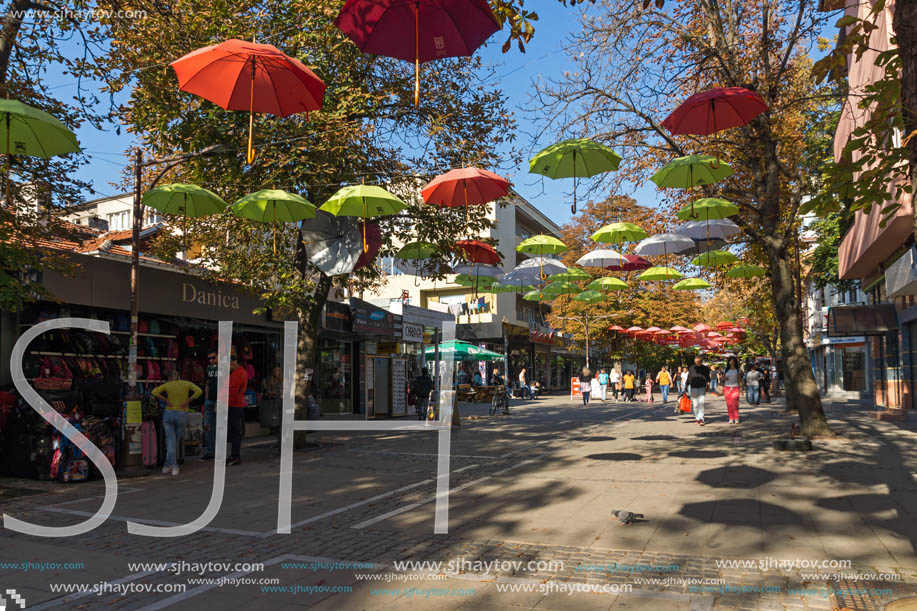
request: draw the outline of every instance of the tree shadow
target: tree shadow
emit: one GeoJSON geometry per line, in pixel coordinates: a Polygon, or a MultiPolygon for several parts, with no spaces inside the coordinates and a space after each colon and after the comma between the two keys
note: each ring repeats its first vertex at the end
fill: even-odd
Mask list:
{"type": "Polygon", "coordinates": [[[636,460],[642,460],[642,455],[631,453],[600,453],[598,454],[592,454],[585,457],[586,459],[595,460],[627,461],[636,460]]]}
{"type": "Polygon", "coordinates": [[[724,488],[742,488],[757,487],[776,479],[776,474],[770,471],[746,465],[725,466],[702,471],[695,479],[711,487],[724,488]]]}

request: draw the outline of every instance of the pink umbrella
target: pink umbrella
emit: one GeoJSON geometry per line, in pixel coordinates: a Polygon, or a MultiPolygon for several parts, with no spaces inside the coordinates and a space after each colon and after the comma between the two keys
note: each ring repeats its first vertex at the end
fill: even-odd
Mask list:
{"type": "Polygon", "coordinates": [[[486,0],[347,0],[334,23],[364,52],[415,62],[415,106],[419,105],[419,87],[420,63],[448,57],[469,56],[500,28],[486,0]]]}
{"type": "Polygon", "coordinates": [[[699,332],[704,332],[712,330],[713,329],[709,326],[703,323],[698,323],[692,327],[694,331],[699,332]]]}
{"type": "Polygon", "coordinates": [[[608,266],[605,268],[610,271],[624,271],[622,272],[639,271],[652,267],[651,263],[638,255],[626,254],[622,256],[628,262],[620,265],[608,266]]]}
{"type": "Polygon", "coordinates": [[[633,326],[625,330],[625,332],[635,334],[640,332],[644,330],[641,327],[637,326],[633,326]]]}
{"type": "Polygon", "coordinates": [[[692,330],[682,326],[678,325],[671,327],[670,331],[674,333],[690,333],[693,331],[692,330]]]}
{"type": "Polygon", "coordinates": [[[652,326],[644,330],[648,333],[655,333],[661,330],[660,328],[655,326],[652,326]]]}

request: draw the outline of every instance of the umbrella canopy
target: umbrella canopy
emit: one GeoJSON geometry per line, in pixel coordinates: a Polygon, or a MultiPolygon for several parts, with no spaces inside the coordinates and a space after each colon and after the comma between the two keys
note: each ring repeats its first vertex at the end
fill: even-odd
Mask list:
{"type": "Polygon", "coordinates": [[[526,301],[540,302],[547,301],[551,301],[559,296],[558,294],[541,290],[531,290],[523,295],[522,299],[526,301]]]}
{"type": "Polygon", "coordinates": [[[568,247],[560,240],[552,236],[542,234],[530,237],[523,241],[516,247],[516,251],[519,252],[536,256],[553,255],[562,253],[568,250],[568,247]]]}
{"type": "Polygon", "coordinates": [[[682,278],[683,274],[672,268],[668,267],[652,267],[643,272],[639,277],[640,280],[647,281],[662,281],[682,278]]]}
{"type": "Polygon", "coordinates": [[[748,89],[740,87],[729,87],[712,89],[692,95],[675,109],[661,124],[674,135],[707,135],[723,130],[744,125],[760,114],[767,111],[768,107],[758,94],[748,89]]]}
{"type": "Polygon", "coordinates": [[[581,290],[579,286],[569,281],[556,280],[546,285],[542,290],[547,293],[566,294],[572,294],[581,290]]]}
{"type": "Polygon", "coordinates": [[[686,278],[681,280],[671,287],[675,290],[699,290],[711,288],[713,286],[706,281],[700,278],[686,278]]]}
{"type": "Polygon", "coordinates": [[[368,246],[372,235],[365,223],[360,223],[355,219],[344,217],[337,217],[319,209],[314,218],[302,220],[301,229],[303,244],[310,261],[323,272],[329,275],[348,274],[354,270],[363,253],[372,251],[368,246]],[[364,241],[367,247],[364,251],[364,241]]]}
{"type": "Polygon", "coordinates": [[[682,333],[690,333],[693,331],[683,326],[677,325],[670,328],[671,333],[672,332],[681,334],[682,333]]]}
{"type": "Polygon", "coordinates": [[[732,322],[727,321],[723,321],[716,324],[715,327],[717,329],[724,330],[732,328],[734,326],[732,322]]]}
{"type": "Polygon", "coordinates": [[[609,147],[589,139],[571,139],[554,144],[544,149],[530,159],[530,167],[529,172],[543,175],[553,179],[564,178],[574,178],[574,200],[571,211],[576,214],[576,179],[582,177],[589,177],[605,172],[617,170],[622,158],[609,147]]]}
{"type": "Polygon", "coordinates": [[[577,260],[575,264],[587,267],[599,267],[604,268],[609,266],[625,264],[626,260],[622,254],[612,249],[597,249],[597,250],[587,253],[577,260]]]}
{"type": "MultiPolygon", "coordinates": [[[[319,208],[321,210],[337,216],[347,216],[360,217],[364,219],[395,214],[408,207],[404,202],[381,187],[369,185],[352,185],[340,189],[319,208]]],[[[368,250],[368,245],[364,236],[364,251],[368,250]]]]}
{"type": "Polygon", "coordinates": [[[613,325],[609,327],[610,332],[611,331],[618,332],[625,332],[624,328],[618,325],[613,325]]]}
{"type": "MultiPolygon", "coordinates": [[[[490,361],[504,359],[504,355],[494,352],[467,342],[456,340],[452,340],[439,344],[439,351],[440,357],[451,357],[456,361],[490,361]]],[[[427,360],[434,359],[436,354],[436,346],[431,346],[425,349],[425,355],[427,360]]]]}
{"type": "Polygon", "coordinates": [[[649,237],[641,241],[634,249],[635,254],[646,257],[651,256],[666,255],[695,246],[695,242],[690,238],[686,236],[674,233],[661,233],[649,237]]]}
{"type": "Polygon", "coordinates": [[[727,271],[725,275],[729,278],[749,278],[766,275],[766,270],[760,267],[752,265],[742,264],[734,267],[727,271]]]}
{"type": "Polygon", "coordinates": [[[488,289],[497,281],[493,278],[482,276],[470,276],[466,274],[459,274],[452,283],[467,287],[482,289],[488,289]]]}
{"type": "Polygon", "coordinates": [[[480,263],[490,265],[498,265],[503,257],[489,244],[479,240],[469,239],[457,241],[455,245],[457,254],[465,261],[473,263],[480,263]]]}
{"type": "Polygon", "coordinates": [[[659,187],[677,188],[688,189],[696,186],[713,184],[733,174],[732,167],[710,155],[695,154],[688,156],[676,158],[650,178],[659,187]]]}
{"type": "Polygon", "coordinates": [[[301,196],[281,190],[271,189],[266,189],[244,196],[232,204],[233,213],[241,217],[260,222],[293,222],[316,217],[316,207],[301,196]]]}
{"type": "Polygon", "coordinates": [[[502,269],[496,266],[471,263],[461,263],[452,267],[452,272],[458,274],[465,274],[471,276],[485,277],[497,280],[503,277],[502,269]]]}
{"type": "Polygon", "coordinates": [[[627,284],[623,281],[614,277],[601,277],[592,281],[586,288],[590,290],[599,290],[603,291],[622,290],[627,288],[627,284]]]}
{"type": "Polygon", "coordinates": [[[535,290],[537,288],[532,285],[516,284],[506,284],[504,275],[504,281],[492,284],[489,290],[493,293],[508,293],[513,292],[520,293],[524,293],[535,290]]]}
{"type": "Polygon", "coordinates": [[[201,217],[222,212],[228,206],[221,198],[212,192],[196,185],[188,184],[165,184],[148,191],[143,195],[142,203],[163,213],[173,215],[191,217],[201,217]]]}
{"type": "Polygon", "coordinates": [[[378,223],[374,222],[360,221],[360,234],[365,233],[369,247],[369,250],[362,253],[358,259],[354,266],[354,270],[367,266],[374,262],[381,247],[381,229],[378,223]]]}
{"type": "Polygon", "coordinates": [[[469,56],[500,28],[486,0],[444,0],[408,2],[401,0],[347,0],[335,21],[335,25],[351,39],[362,52],[415,62],[415,106],[419,105],[419,80],[420,64],[433,60],[449,57],[469,56]]]}
{"type": "Polygon", "coordinates": [[[617,222],[605,226],[600,229],[591,236],[592,241],[603,243],[620,244],[626,242],[638,241],[647,238],[649,234],[641,228],[633,223],[623,222],[617,222]]]}
{"type": "Polygon", "coordinates": [[[483,205],[500,198],[505,197],[508,193],[510,184],[508,180],[492,172],[477,168],[462,168],[452,170],[435,178],[422,189],[421,193],[425,203],[448,207],[456,207],[465,206],[467,215],[467,207],[471,205],[483,205]]]}
{"type": "Polygon", "coordinates": [[[504,275],[501,280],[503,284],[522,285],[536,285],[541,284],[543,280],[541,274],[537,268],[528,268],[526,269],[515,269],[504,275]]]}
{"type": "Polygon", "coordinates": [[[605,300],[605,295],[599,291],[591,290],[586,290],[573,297],[574,302],[575,301],[586,303],[596,303],[605,300]]]}
{"type": "Polygon", "coordinates": [[[727,239],[734,235],[740,231],[739,227],[732,221],[728,219],[719,219],[721,220],[701,221],[692,221],[682,224],[674,232],[696,239],[706,239],[708,235],[712,239],[727,239]]]}
{"type": "Polygon", "coordinates": [[[568,270],[555,275],[551,278],[554,280],[573,281],[592,280],[592,276],[586,272],[577,268],[568,268],[568,270]]]}
{"type": "Polygon", "coordinates": [[[687,221],[697,221],[720,220],[738,214],[739,210],[738,206],[724,199],[709,197],[705,197],[694,201],[677,212],[677,216],[680,220],[687,221]]]}
{"type": "Polygon", "coordinates": [[[726,247],[727,243],[725,240],[714,238],[708,239],[701,239],[691,238],[693,243],[692,247],[682,249],[672,254],[681,255],[695,255],[714,250],[720,250],[726,247]]]}
{"type": "Polygon", "coordinates": [[[610,271],[624,271],[622,272],[639,271],[652,267],[651,263],[645,259],[637,255],[623,255],[627,262],[623,264],[615,266],[609,266],[605,268],[610,271]]]}
{"type": "Polygon", "coordinates": [[[298,113],[321,109],[325,90],[324,82],[300,61],[286,55],[272,45],[230,39],[221,43],[201,48],[174,61],[171,65],[177,76],[180,89],[204,98],[227,110],[241,110],[250,112],[248,152],[249,164],[254,160],[252,145],[252,116],[254,112],[271,114],[283,117],[298,113]]]}
{"type": "Polygon", "coordinates": [[[79,151],[79,145],[75,134],[63,123],[51,114],[18,101],[5,99],[0,101],[0,152],[7,154],[27,155],[46,159],[55,156],[79,151]]]}
{"type": "Polygon", "coordinates": [[[712,330],[713,329],[709,326],[703,323],[698,323],[691,328],[696,332],[700,333],[712,330]]]}
{"type": "Polygon", "coordinates": [[[722,250],[714,250],[702,254],[696,257],[692,260],[692,264],[704,267],[714,267],[731,263],[738,261],[738,257],[728,251],[722,250]]]}
{"type": "Polygon", "coordinates": [[[431,243],[422,241],[406,243],[394,256],[400,259],[424,259],[428,258],[437,251],[437,246],[431,243]]]}
{"type": "Polygon", "coordinates": [[[635,334],[640,332],[643,331],[642,327],[636,326],[632,326],[625,330],[626,333],[630,333],[635,334]]]}

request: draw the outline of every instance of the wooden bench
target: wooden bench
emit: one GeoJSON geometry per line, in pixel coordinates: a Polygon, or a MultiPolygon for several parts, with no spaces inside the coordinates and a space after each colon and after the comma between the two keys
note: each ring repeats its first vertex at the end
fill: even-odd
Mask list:
{"type": "Polygon", "coordinates": [[[469,384],[459,384],[456,391],[457,400],[463,402],[474,402],[476,397],[476,393],[469,384]]]}

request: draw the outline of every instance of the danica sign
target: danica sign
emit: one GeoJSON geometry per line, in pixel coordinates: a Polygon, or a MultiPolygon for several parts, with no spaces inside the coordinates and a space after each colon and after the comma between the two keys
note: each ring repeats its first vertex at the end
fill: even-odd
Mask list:
{"type": "Polygon", "coordinates": [[[211,290],[199,289],[192,284],[187,282],[182,282],[182,302],[187,303],[196,303],[202,305],[219,307],[237,310],[239,309],[239,297],[230,293],[225,294],[218,288],[211,290]]]}

